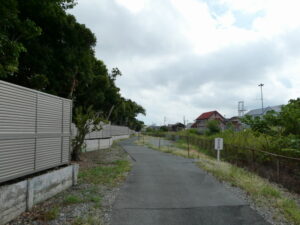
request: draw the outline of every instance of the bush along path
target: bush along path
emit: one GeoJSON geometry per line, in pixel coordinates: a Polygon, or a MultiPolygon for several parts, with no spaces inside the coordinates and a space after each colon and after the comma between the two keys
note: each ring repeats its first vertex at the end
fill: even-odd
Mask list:
{"type": "Polygon", "coordinates": [[[139,138],[135,143],[139,145],[144,145],[153,149],[183,157],[194,158],[197,165],[217,178],[225,184],[227,188],[231,189],[238,197],[242,198],[249,203],[249,205],[268,221],[272,224],[277,225],[300,225],[300,196],[289,192],[285,189],[257,175],[223,161],[218,162],[217,160],[205,154],[205,149],[201,150],[195,146],[191,145],[189,147],[190,151],[188,153],[186,144],[180,143],[178,144],[163,140],[164,139],[158,140],[158,138],[147,136],[139,138]]]}
{"type": "Polygon", "coordinates": [[[21,224],[23,225],[27,224],[42,225],[46,224],[53,225],[60,225],[64,224],[69,225],[106,225],[110,224],[112,205],[119,190],[119,187],[126,177],[131,168],[130,159],[127,154],[116,142],[110,149],[100,150],[82,154],[82,160],[79,162],[80,166],[78,181],[78,185],[71,188],[36,206],[29,212],[24,213],[16,219],[10,223],[12,225],[21,224]]]}

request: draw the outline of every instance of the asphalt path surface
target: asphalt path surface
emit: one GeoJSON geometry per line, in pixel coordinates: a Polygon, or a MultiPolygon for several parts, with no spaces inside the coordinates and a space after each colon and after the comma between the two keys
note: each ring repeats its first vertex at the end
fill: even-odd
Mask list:
{"type": "Polygon", "coordinates": [[[133,139],[129,139],[120,143],[134,160],[132,170],[118,195],[113,207],[112,225],[269,225],[264,219],[248,206],[246,202],[238,198],[215,179],[196,166],[192,160],[164,153],[133,144],[133,139]]]}

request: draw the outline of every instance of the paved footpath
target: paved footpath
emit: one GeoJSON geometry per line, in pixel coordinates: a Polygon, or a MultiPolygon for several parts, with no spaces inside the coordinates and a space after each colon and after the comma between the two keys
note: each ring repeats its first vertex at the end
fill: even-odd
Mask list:
{"type": "Polygon", "coordinates": [[[267,225],[270,223],[265,222],[262,217],[249,207],[243,200],[239,199],[215,179],[208,175],[194,164],[192,160],[183,158],[153,150],[133,144],[133,139],[122,141],[121,143],[125,150],[136,160],[133,164],[133,168],[125,183],[119,193],[113,207],[112,225],[267,225]]]}

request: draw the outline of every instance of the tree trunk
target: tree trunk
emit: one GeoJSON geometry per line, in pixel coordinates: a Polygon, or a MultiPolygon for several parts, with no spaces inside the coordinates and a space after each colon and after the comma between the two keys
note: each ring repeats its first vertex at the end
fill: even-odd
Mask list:
{"type": "Polygon", "coordinates": [[[81,148],[84,142],[85,135],[79,134],[79,136],[75,138],[75,142],[72,153],[72,160],[75,161],[80,161],[80,158],[81,148]]]}

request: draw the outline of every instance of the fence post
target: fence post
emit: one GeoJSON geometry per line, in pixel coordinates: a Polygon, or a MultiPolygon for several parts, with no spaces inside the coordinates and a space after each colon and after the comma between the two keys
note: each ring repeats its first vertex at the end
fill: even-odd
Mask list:
{"type": "Polygon", "coordinates": [[[277,161],[276,159],[277,174],[277,179],[279,182],[280,178],[280,162],[278,157],[276,157],[277,161]]]}
{"type": "Polygon", "coordinates": [[[190,136],[188,134],[188,156],[190,159],[190,136]]]}
{"type": "Polygon", "coordinates": [[[36,101],[35,116],[35,138],[34,153],[34,170],[36,170],[36,169],[37,161],[36,163],[37,157],[37,136],[38,120],[38,93],[36,93],[36,101]]]}
{"type": "Polygon", "coordinates": [[[187,148],[188,152],[188,158],[190,158],[190,149],[189,140],[189,136],[187,136],[185,137],[186,141],[186,142],[188,146],[188,150],[187,148]]]}
{"type": "Polygon", "coordinates": [[[27,179],[26,192],[26,211],[29,211],[33,206],[33,199],[34,195],[33,197],[34,194],[33,189],[34,189],[33,187],[33,183],[31,178],[29,178],[27,179]]]}
{"type": "Polygon", "coordinates": [[[200,157],[200,149],[201,151],[200,147],[199,141],[200,142],[201,141],[196,139],[196,146],[198,146],[198,160],[200,157]]]}
{"type": "Polygon", "coordinates": [[[61,164],[63,161],[63,147],[64,135],[63,137],[64,132],[63,128],[64,122],[64,101],[62,98],[62,112],[61,127],[61,164]]]}
{"type": "Polygon", "coordinates": [[[253,149],[251,149],[252,153],[252,169],[254,172],[254,163],[255,159],[254,154],[255,154],[253,149]]]}
{"type": "Polygon", "coordinates": [[[71,159],[71,155],[73,150],[72,143],[73,136],[72,129],[72,112],[73,106],[73,102],[71,99],[70,106],[70,111],[69,120],[70,118],[69,127],[69,146],[68,161],[72,160],[71,159]]]}
{"type": "Polygon", "coordinates": [[[159,149],[160,151],[160,135],[159,138],[159,144],[158,142],[159,146],[158,145],[159,149]]]}

